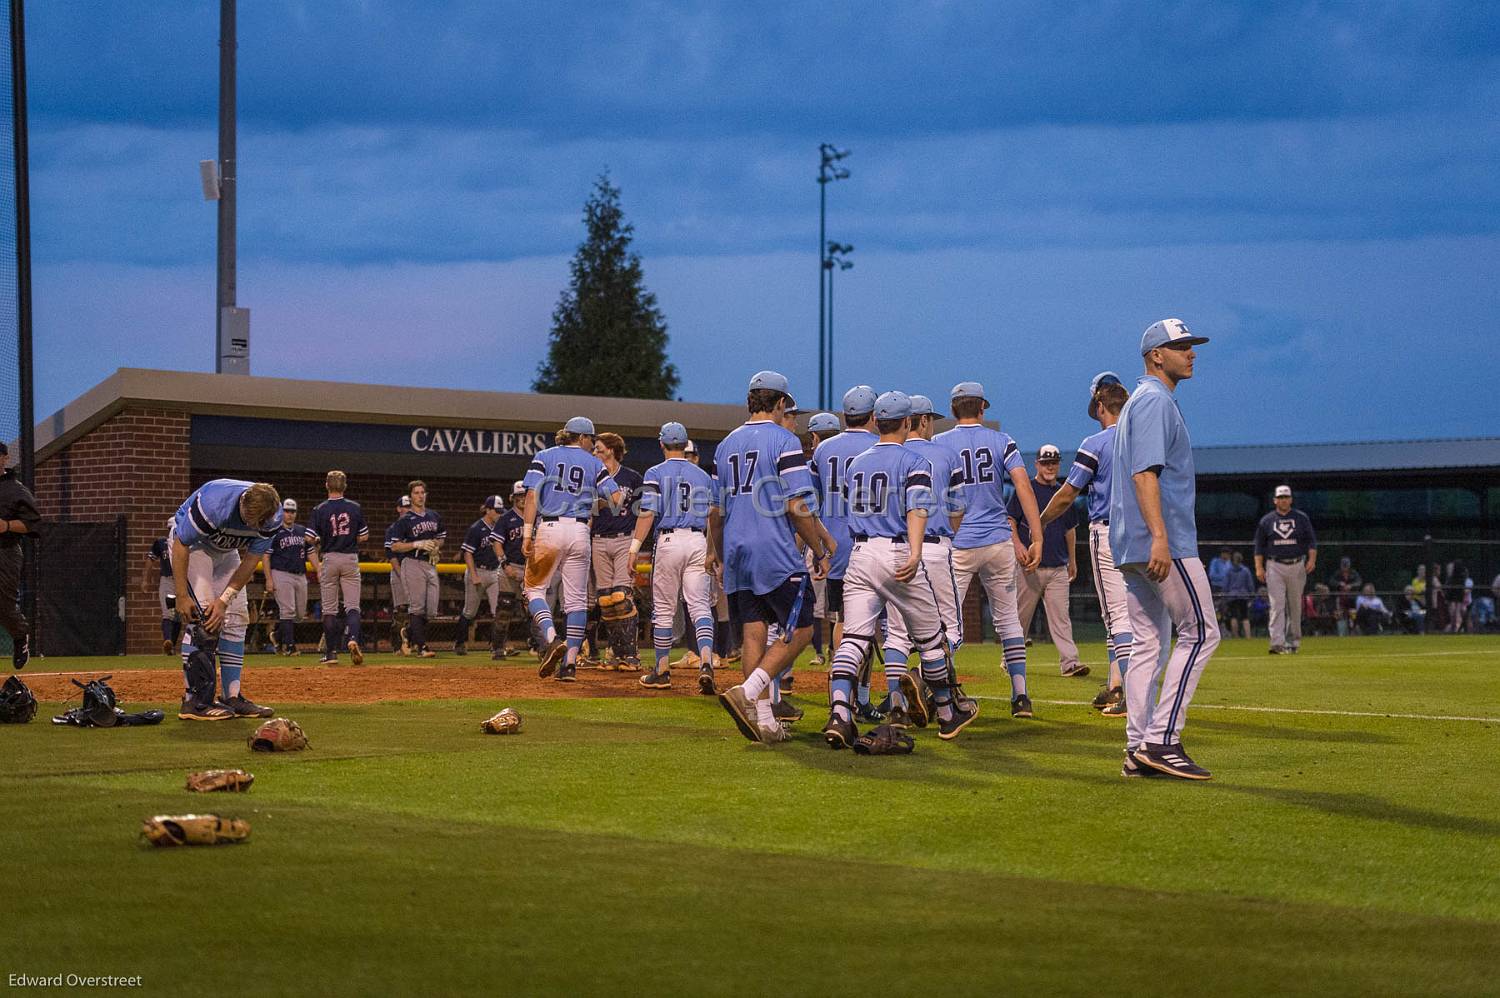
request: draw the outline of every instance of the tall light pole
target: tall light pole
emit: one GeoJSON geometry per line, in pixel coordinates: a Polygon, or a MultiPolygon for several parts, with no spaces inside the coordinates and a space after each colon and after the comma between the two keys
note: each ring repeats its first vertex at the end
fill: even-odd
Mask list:
{"type": "Polygon", "coordinates": [[[828,373],[830,345],[827,338],[825,322],[825,273],[830,269],[826,252],[826,200],[827,186],[830,182],[846,179],[850,176],[848,169],[837,166],[837,162],[847,157],[851,151],[838,149],[830,143],[821,143],[820,148],[820,166],[818,180],[820,193],[819,272],[819,387],[818,405],[820,409],[829,408],[831,396],[827,387],[830,382],[828,373]]]}
{"type": "Polygon", "coordinates": [[[217,201],[217,268],[215,373],[249,374],[249,310],[237,307],[237,237],[236,233],[237,181],[236,87],[237,21],[236,0],[220,0],[219,109],[218,162],[206,161],[200,163],[205,198],[217,201]]]}
{"type": "MultiPolygon", "coordinates": [[[[820,398],[825,389],[830,400],[834,397],[834,364],[833,335],[834,301],[834,274],[836,270],[847,271],[853,267],[853,262],[845,258],[855,248],[851,245],[831,241],[826,243],[826,254],[824,268],[827,273],[827,371],[825,384],[820,387],[820,398]]],[[[828,407],[820,402],[820,407],[828,407]]]]}

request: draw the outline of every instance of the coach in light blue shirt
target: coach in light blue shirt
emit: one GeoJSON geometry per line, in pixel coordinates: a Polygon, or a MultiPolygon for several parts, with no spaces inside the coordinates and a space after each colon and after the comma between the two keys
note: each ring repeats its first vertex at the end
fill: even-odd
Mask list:
{"type": "Polygon", "coordinates": [[[1206,780],[1212,775],[1188,756],[1180,741],[1186,712],[1203,669],[1220,640],[1208,578],[1197,552],[1194,462],[1187,428],[1173,393],[1180,383],[1194,376],[1195,346],[1208,342],[1175,317],[1152,324],[1143,335],[1140,347],[1146,373],[1121,411],[1114,442],[1109,511],[1109,541],[1126,586],[1126,608],[1133,636],[1132,656],[1124,677],[1127,714],[1125,777],[1161,774],[1183,779],[1206,780]],[[1163,665],[1160,652],[1172,649],[1163,665]],[[1159,695],[1154,680],[1161,669],[1159,695]]]}

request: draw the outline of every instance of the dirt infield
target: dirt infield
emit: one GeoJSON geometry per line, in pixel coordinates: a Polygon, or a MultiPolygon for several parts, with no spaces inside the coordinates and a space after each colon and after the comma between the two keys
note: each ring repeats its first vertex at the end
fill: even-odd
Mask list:
{"type": "MultiPolygon", "coordinates": [[[[580,669],[575,684],[537,678],[534,666],[426,666],[402,665],[247,668],[244,680],[245,694],[262,703],[371,703],[406,700],[519,698],[527,699],[697,696],[696,672],[674,673],[674,688],[668,691],[645,690],[637,682],[640,673],[580,669]]],[[[122,703],[176,704],[183,692],[182,673],[169,669],[20,674],[39,700],[58,701],[78,699],[80,690],[69,681],[113,673],[110,683],[122,703]]],[[[807,688],[822,688],[821,677],[808,677],[807,688]]],[[[720,676],[721,689],[731,675],[738,681],[738,669],[720,676]]]]}

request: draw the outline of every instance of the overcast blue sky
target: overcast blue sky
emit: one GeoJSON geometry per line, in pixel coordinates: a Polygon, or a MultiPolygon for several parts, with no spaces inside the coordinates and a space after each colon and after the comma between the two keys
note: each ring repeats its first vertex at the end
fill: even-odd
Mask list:
{"type": "MultiPolygon", "coordinates": [[[[1105,367],[1133,376],[1140,330],[1170,314],[1212,338],[1180,400],[1200,444],[1491,435],[1500,352],[1500,8],[1488,3],[1304,3],[520,4],[252,0],[240,5],[240,303],[251,307],[255,374],[520,391],[535,373],[592,179],[606,167],[621,190],[650,286],[661,298],[686,399],[737,402],[753,369],[781,368],[806,398],[816,390],[817,143],[849,146],[851,178],[830,188],[830,236],[855,245],[855,269],[838,276],[836,380],[939,394],[962,378],[984,381],[1002,422],[1028,447],[1082,437],[1087,379],[1105,367]]],[[[196,163],[216,152],[217,4],[34,4],[28,8],[38,413],[49,413],[121,365],[212,370],[215,209],[201,199],[196,163]]]]}

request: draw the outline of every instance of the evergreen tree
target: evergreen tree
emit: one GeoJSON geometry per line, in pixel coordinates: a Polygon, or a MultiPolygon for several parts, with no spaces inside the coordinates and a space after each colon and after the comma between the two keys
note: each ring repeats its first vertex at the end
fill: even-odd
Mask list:
{"type": "Polygon", "coordinates": [[[583,210],[587,234],[571,262],[571,280],[554,310],[547,359],[539,367],[532,389],[542,393],[673,399],[680,380],[676,368],[666,359],[667,327],[654,295],[644,288],[640,257],[630,249],[634,227],[625,221],[619,202],[620,192],[604,174],[598,178],[583,210]]]}

